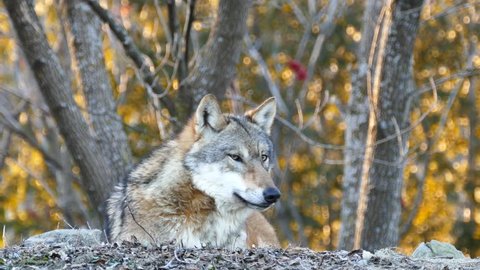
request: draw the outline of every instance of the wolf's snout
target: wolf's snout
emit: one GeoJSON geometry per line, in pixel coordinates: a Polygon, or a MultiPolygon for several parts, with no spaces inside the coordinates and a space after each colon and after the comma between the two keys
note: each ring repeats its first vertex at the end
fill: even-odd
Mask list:
{"type": "Polygon", "coordinates": [[[273,187],[268,187],[270,188],[266,188],[263,192],[263,195],[266,202],[270,204],[274,203],[279,199],[281,195],[279,190],[277,188],[273,187]]]}

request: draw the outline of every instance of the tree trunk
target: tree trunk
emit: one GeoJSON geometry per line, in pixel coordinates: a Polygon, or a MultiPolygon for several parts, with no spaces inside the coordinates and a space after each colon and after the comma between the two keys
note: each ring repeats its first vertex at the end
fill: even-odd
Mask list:
{"type": "Polygon", "coordinates": [[[363,157],[365,150],[365,144],[367,136],[369,108],[366,81],[368,69],[368,57],[370,49],[370,45],[373,38],[374,32],[371,30],[375,28],[381,10],[383,6],[383,1],[367,1],[363,19],[362,38],[357,56],[358,65],[352,79],[352,91],[349,100],[346,121],[345,144],[344,160],[345,162],[343,177],[343,195],[341,211],[341,226],[339,238],[339,249],[349,250],[353,249],[355,230],[356,213],[358,204],[358,193],[362,171],[363,157]]]}
{"type": "Polygon", "coordinates": [[[105,68],[100,26],[100,22],[97,17],[87,4],[82,1],[72,0],[67,0],[66,5],[71,34],[73,39],[72,46],[72,50],[75,55],[75,63],[78,71],[83,92],[87,103],[87,107],[91,124],[94,132],[94,136],[103,155],[109,163],[109,167],[113,178],[112,182],[119,181],[125,174],[131,165],[132,162],[131,153],[121,119],[116,111],[116,105],[113,98],[113,92],[109,81],[109,77],[105,68]]]}
{"type": "Polygon", "coordinates": [[[347,119],[344,183],[344,198],[342,204],[342,226],[340,234],[339,248],[344,249],[361,248],[369,250],[375,250],[383,247],[396,246],[398,242],[399,224],[401,211],[400,200],[403,179],[404,159],[409,132],[398,134],[398,130],[404,130],[409,126],[410,110],[410,97],[413,90],[412,67],[412,55],[423,1],[406,0],[394,1],[391,6],[391,23],[382,25],[388,31],[383,31],[377,22],[381,15],[389,14],[385,7],[385,1],[369,0],[367,4],[364,20],[363,39],[360,47],[358,68],[349,102],[350,106],[347,119]],[[367,90],[375,87],[375,78],[378,78],[378,100],[374,102],[373,123],[369,123],[370,104],[369,93],[375,93],[367,90]],[[356,216],[360,209],[358,192],[361,180],[366,180],[365,211],[359,211],[364,217],[356,216]],[[372,135],[372,152],[370,157],[365,146],[367,141],[369,125],[376,124],[372,135]],[[382,44],[377,43],[382,40],[382,32],[388,34],[384,46],[384,53],[381,53],[382,44]],[[365,168],[366,178],[362,179],[362,172],[365,168]],[[356,247],[353,242],[355,238],[359,239],[356,247]],[[355,226],[358,219],[364,222],[355,226]],[[386,142],[376,143],[384,138],[386,142]],[[378,33],[378,37],[374,38],[374,33],[378,33]],[[357,234],[353,235],[357,226],[357,234]]]}
{"type": "MultiPolygon", "coordinates": [[[[472,77],[468,79],[469,87],[466,103],[469,104],[465,108],[469,124],[468,145],[467,168],[464,190],[468,198],[467,206],[470,213],[469,217],[457,221],[454,228],[457,237],[455,245],[459,248],[469,248],[471,256],[477,255],[480,248],[478,245],[478,239],[471,237],[477,233],[478,229],[477,221],[478,217],[476,210],[478,207],[476,191],[480,186],[478,165],[478,160],[477,156],[480,151],[480,140],[475,132],[478,130],[479,118],[479,111],[476,104],[478,98],[476,93],[477,89],[477,81],[478,77],[472,77]]],[[[466,69],[474,69],[473,62],[473,58],[477,52],[478,41],[470,40],[466,69]]],[[[479,27],[480,23],[472,23],[471,30],[479,27]]]]}
{"type": "Polygon", "coordinates": [[[56,122],[62,136],[75,162],[79,166],[82,178],[81,183],[95,209],[100,212],[105,201],[113,187],[114,183],[106,158],[99,149],[95,140],[91,135],[87,124],[73,98],[71,88],[57,57],[48,43],[43,29],[33,8],[33,1],[29,0],[22,1],[10,0],[3,0],[10,18],[17,33],[20,44],[38,83],[41,92],[56,122]]]}
{"type": "Polygon", "coordinates": [[[201,51],[194,67],[189,75],[186,79],[181,88],[179,96],[182,103],[182,108],[179,108],[178,114],[180,121],[185,122],[191,114],[198,103],[204,95],[209,93],[214,94],[217,98],[222,99],[227,89],[231,84],[235,74],[237,64],[241,51],[243,38],[246,33],[248,12],[252,2],[251,0],[220,0],[216,22],[210,34],[208,41],[201,51]]]}

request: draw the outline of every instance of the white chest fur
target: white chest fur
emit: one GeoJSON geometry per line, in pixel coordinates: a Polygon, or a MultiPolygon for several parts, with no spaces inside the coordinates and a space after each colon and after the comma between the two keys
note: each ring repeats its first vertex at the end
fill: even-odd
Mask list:
{"type": "Polygon", "coordinates": [[[216,212],[209,215],[201,228],[194,228],[185,223],[184,226],[180,226],[176,236],[178,244],[191,248],[192,247],[201,247],[207,245],[232,249],[239,248],[247,248],[246,241],[247,238],[245,224],[246,219],[248,216],[249,212],[247,209],[242,211],[231,212],[227,214],[223,214],[216,212]]]}

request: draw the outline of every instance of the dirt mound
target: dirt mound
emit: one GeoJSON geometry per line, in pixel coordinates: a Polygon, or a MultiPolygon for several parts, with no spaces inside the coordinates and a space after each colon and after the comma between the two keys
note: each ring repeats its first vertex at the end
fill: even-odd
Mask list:
{"type": "Polygon", "coordinates": [[[48,244],[15,246],[0,250],[0,269],[24,268],[43,269],[321,269],[443,269],[480,269],[480,260],[439,258],[435,259],[415,259],[397,253],[391,250],[380,250],[374,254],[360,250],[351,252],[343,251],[333,251],[315,252],[307,248],[263,249],[240,250],[232,251],[211,248],[195,249],[182,249],[169,244],[160,245],[156,247],[146,247],[137,243],[125,242],[121,244],[104,244],[89,246],[57,244],[49,245],[48,244]]]}

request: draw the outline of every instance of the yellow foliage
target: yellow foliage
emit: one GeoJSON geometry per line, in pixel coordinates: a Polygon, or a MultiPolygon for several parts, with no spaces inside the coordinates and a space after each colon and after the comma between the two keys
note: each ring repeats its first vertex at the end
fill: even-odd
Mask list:
{"type": "Polygon", "coordinates": [[[155,37],[154,25],[153,22],[148,22],[150,23],[145,23],[143,30],[143,37],[145,37],[147,39],[151,39],[155,37]]]}
{"type": "Polygon", "coordinates": [[[424,198],[417,215],[413,222],[412,233],[407,235],[402,241],[401,246],[405,251],[411,252],[414,247],[419,244],[417,237],[424,235],[429,237],[425,239],[436,239],[442,241],[451,241],[452,240],[449,234],[453,226],[454,221],[451,217],[455,216],[455,212],[453,207],[448,202],[445,195],[445,183],[442,179],[438,179],[428,176],[425,183],[424,198]]]}
{"type": "Polygon", "coordinates": [[[309,166],[310,166],[310,160],[308,156],[306,155],[301,155],[294,153],[296,154],[293,154],[290,160],[290,167],[293,172],[297,172],[302,171],[309,166]]]}
{"type": "Polygon", "coordinates": [[[475,68],[480,68],[480,56],[477,55],[473,57],[473,64],[475,68]]]}

